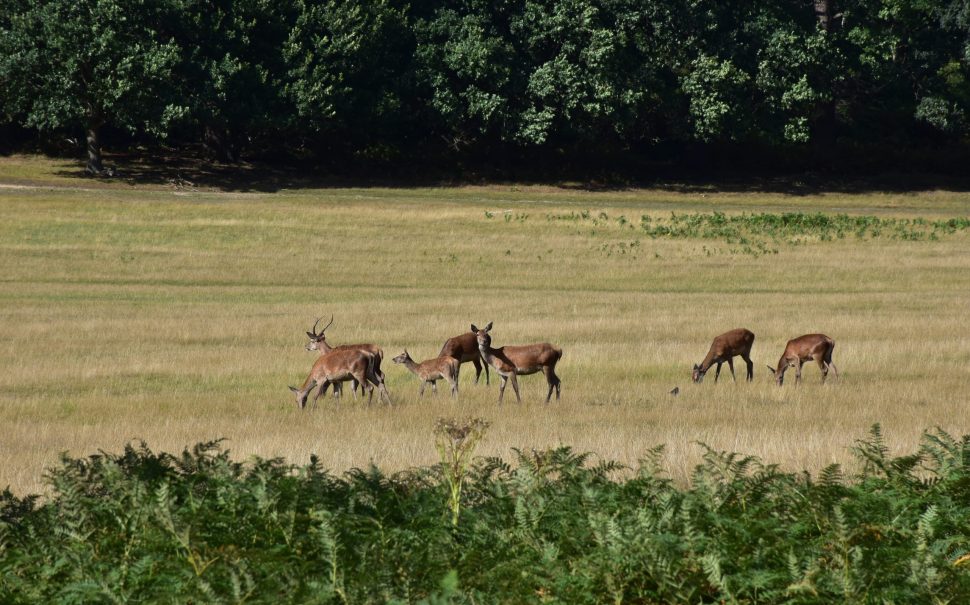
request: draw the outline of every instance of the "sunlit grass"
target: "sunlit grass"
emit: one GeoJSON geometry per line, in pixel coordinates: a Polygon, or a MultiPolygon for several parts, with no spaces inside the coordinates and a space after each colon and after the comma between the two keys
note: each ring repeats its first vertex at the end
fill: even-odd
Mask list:
{"type": "Polygon", "coordinates": [[[970,338],[965,318],[970,301],[970,236],[964,231],[915,242],[886,238],[778,243],[776,254],[744,255],[717,238],[652,239],[614,220],[679,212],[838,212],[885,217],[942,219],[970,215],[970,194],[954,193],[785,196],[780,194],[684,193],[657,190],[593,193],[542,187],[293,190],[262,194],[133,187],[85,190],[32,188],[56,170],[56,162],[0,160],[0,183],[32,182],[27,189],[0,188],[0,426],[0,483],[21,492],[42,490],[42,471],[65,449],[79,455],[142,438],[158,451],[224,436],[235,455],[285,456],[298,464],[314,453],[335,470],[375,462],[391,470],[435,461],[432,427],[437,416],[477,416],[493,423],[477,453],[505,455],[510,447],[535,448],[565,444],[632,464],[652,446],[667,443],[669,471],[682,480],[701,453],[695,443],[756,454],[794,469],[815,469],[850,458],[846,448],[877,421],[897,451],[913,451],[921,430],[938,425],[954,434],[965,434],[970,338]],[[328,336],[333,343],[370,341],[382,345],[388,359],[406,347],[418,361],[436,355],[445,339],[492,320],[495,346],[549,340],[562,348],[563,401],[545,407],[542,376],[522,377],[524,405],[496,406],[497,388],[472,384],[472,365],[463,365],[458,404],[442,393],[418,399],[418,380],[401,368],[384,363],[395,408],[328,401],[313,413],[299,412],[286,385],[302,383],[315,357],[302,346],[315,316],[336,315],[328,336]],[[806,367],[804,385],[775,388],[764,365],[776,363],[787,339],[818,330],[836,339],[834,359],[844,377],[822,388],[816,367],[806,367]],[[733,385],[726,365],[718,383],[689,384],[690,366],[703,358],[713,336],[736,326],[754,330],[755,383],[733,385]],[[615,218],[596,226],[545,220],[546,214],[588,210],[615,218]],[[635,253],[621,251],[638,239],[635,253]]]}

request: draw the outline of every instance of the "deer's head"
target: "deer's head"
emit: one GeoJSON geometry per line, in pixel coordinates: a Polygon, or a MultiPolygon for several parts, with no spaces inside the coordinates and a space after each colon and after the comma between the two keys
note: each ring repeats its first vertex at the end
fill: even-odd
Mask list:
{"type": "Polygon", "coordinates": [[[795,364],[788,362],[790,363],[781,363],[777,369],[772,367],[769,364],[767,367],[771,372],[778,386],[782,386],[784,378],[785,371],[790,367],[794,367],[795,364]]]}
{"type": "Polygon", "coordinates": [[[701,369],[700,365],[694,364],[693,368],[692,377],[692,381],[695,383],[699,383],[703,381],[706,371],[701,369]]]}
{"type": "Polygon", "coordinates": [[[491,342],[491,338],[488,332],[492,329],[493,323],[489,322],[483,329],[478,329],[473,323],[471,326],[471,331],[475,333],[479,348],[484,349],[490,348],[491,342]]]}
{"type": "Polygon", "coordinates": [[[403,353],[393,358],[392,360],[394,363],[403,364],[411,360],[410,355],[405,348],[403,353]]]}
{"type": "Polygon", "coordinates": [[[322,350],[326,344],[325,330],[333,324],[333,315],[330,321],[318,334],[316,331],[317,326],[322,318],[317,319],[311,331],[306,332],[309,340],[305,350],[312,351],[322,350]]]}

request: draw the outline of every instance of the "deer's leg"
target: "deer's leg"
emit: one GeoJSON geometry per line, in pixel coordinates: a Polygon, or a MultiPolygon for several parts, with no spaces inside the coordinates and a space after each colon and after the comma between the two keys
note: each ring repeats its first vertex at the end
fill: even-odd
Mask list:
{"type": "Polygon", "coordinates": [[[422,380],[419,391],[419,396],[422,397],[424,393],[427,382],[422,380]]]}
{"type": "Polygon", "coordinates": [[[742,356],[746,364],[747,369],[746,378],[748,382],[753,381],[753,375],[754,365],[752,361],[748,355],[742,356]]]}
{"type": "Polygon", "coordinates": [[[803,363],[800,359],[795,367],[796,371],[796,384],[800,384],[801,380],[801,371],[803,363]]]}
{"type": "Polygon", "coordinates": [[[458,385],[457,376],[453,377],[455,378],[449,377],[446,378],[451,386],[451,396],[457,398],[458,394],[458,385]]]}
{"type": "MultiPolygon", "coordinates": [[[[490,385],[489,378],[489,364],[483,359],[481,359],[481,363],[483,367],[486,378],[486,386],[490,385]]],[[[476,359],[476,367],[478,367],[478,362],[476,359]]]]}
{"type": "Polygon", "coordinates": [[[832,349],[830,348],[827,352],[824,358],[825,363],[831,368],[834,373],[836,378],[838,378],[838,371],[833,362],[832,361],[832,349]]]}
{"type": "MultiPolygon", "coordinates": [[[[369,368],[370,372],[366,371],[353,375],[356,382],[361,385],[362,391],[362,398],[363,396],[363,391],[365,391],[369,394],[368,401],[368,405],[372,404],[373,396],[373,386],[370,379],[373,379],[372,370],[373,369],[369,368]],[[369,372],[372,376],[367,376],[369,372]]],[[[354,393],[355,401],[357,393],[355,388],[354,393]]]]}
{"type": "Polygon", "coordinates": [[[557,401],[559,398],[559,387],[560,381],[552,366],[545,366],[543,370],[546,376],[549,389],[547,395],[546,404],[550,401],[554,388],[556,390],[557,396],[557,401]]]}
{"type": "Polygon", "coordinates": [[[733,364],[733,358],[729,358],[727,361],[729,368],[731,372],[733,381],[736,383],[736,377],[733,364]]]}
{"type": "Polygon", "coordinates": [[[720,362],[717,362],[715,378],[715,383],[717,382],[721,370],[722,362],[718,361],[720,362]]]}
{"type": "Polygon", "coordinates": [[[381,359],[375,356],[374,360],[373,371],[374,374],[379,380],[382,384],[385,380],[385,374],[381,368],[381,359]]]}
{"type": "Polygon", "coordinates": [[[826,380],[828,372],[828,365],[822,356],[819,356],[816,360],[822,374],[822,384],[824,384],[826,380]]]}
{"type": "Polygon", "coordinates": [[[378,386],[380,394],[384,399],[389,406],[393,404],[386,386],[382,380],[378,386]]]}
{"type": "Polygon", "coordinates": [[[500,374],[500,379],[499,396],[498,403],[501,404],[503,400],[505,388],[508,380],[507,376],[500,374]]]}
{"type": "Polygon", "coordinates": [[[511,383],[517,399],[517,403],[521,405],[521,399],[518,386],[517,377],[514,371],[510,375],[511,383]]]}
{"type": "Polygon", "coordinates": [[[433,395],[436,395],[437,393],[436,388],[436,384],[437,380],[432,380],[431,382],[430,380],[432,387],[432,391],[433,395]]]}
{"type": "Polygon", "coordinates": [[[318,391],[313,401],[312,409],[316,409],[318,399],[325,395],[327,389],[331,384],[329,380],[325,380],[318,391]]]}
{"type": "Polygon", "coordinates": [[[475,380],[475,384],[478,384],[483,368],[479,356],[471,360],[476,370],[475,380]]]}

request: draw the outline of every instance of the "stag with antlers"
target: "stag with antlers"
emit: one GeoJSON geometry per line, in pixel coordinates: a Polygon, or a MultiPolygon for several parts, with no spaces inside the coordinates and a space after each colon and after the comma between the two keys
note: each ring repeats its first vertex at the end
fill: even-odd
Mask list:
{"type": "MultiPolygon", "coordinates": [[[[385,376],[381,368],[383,357],[383,351],[379,346],[367,343],[333,346],[327,343],[325,332],[333,323],[334,319],[333,314],[329,323],[319,333],[315,330],[322,318],[317,319],[312,329],[305,334],[310,338],[305,350],[312,351],[319,351],[321,356],[325,355],[334,351],[347,350],[358,350],[374,356],[375,360],[374,372],[383,384],[385,376]]],[[[356,379],[352,379],[352,387],[355,393],[359,383],[356,379]]],[[[339,396],[339,384],[334,384],[334,394],[339,396]]],[[[365,388],[360,384],[362,396],[365,388]]]]}
{"type": "Polygon", "coordinates": [[[496,370],[500,377],[499,403],[502,403],[506,383],[510,380],[518,402],[522,403],[518,387],[517,375],[527,375],[543,371],[546,377],[549,388],[546,400],[548,404],[555,389],[557,401],[560,397],[561,381],[555,372],[555,367],[562,356],[562,350],[548,343],[541,343],[518,346],[507,345],[497,349],[491,347],[491,337],[489,333],[492,328],[492,321],[480,330],[473,324],[470,329],[474,332],[483,359],[496,370]]]}

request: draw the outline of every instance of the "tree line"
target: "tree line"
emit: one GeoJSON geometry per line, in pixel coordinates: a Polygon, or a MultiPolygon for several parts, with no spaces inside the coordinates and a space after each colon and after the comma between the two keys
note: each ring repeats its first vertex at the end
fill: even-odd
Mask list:
{"type": "Polygon", "coordinates": [[[101,145],[107,131],[115,144],[160,143],[176,147],[201,143],[219,161],[234,162],[243,154],[313,157],[397,158],[435,151],[498,157],[508,153],[559,150],[624,154],[671,144],[737,144],[769,149],[824,148],[838,142],[891,147],[946,144],[966,147],[970,125],[970,0],[431,0],[415,3],[398,0],[0,0],[0,135],[27,141],[53,136],[86,140],[89,172],[102,173],[101,145]]]}

